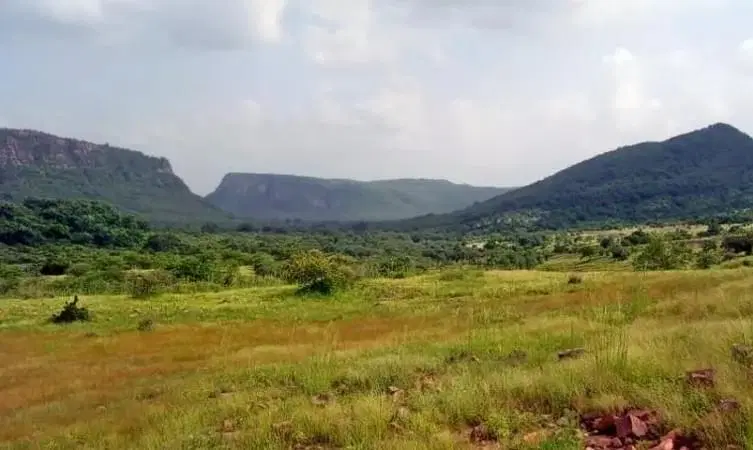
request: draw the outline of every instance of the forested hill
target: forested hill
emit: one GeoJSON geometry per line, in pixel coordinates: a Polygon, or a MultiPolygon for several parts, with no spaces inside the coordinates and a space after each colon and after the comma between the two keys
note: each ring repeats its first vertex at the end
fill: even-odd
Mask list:
{"type": "Polygon", "coordinates": [[[413,217],[430,213],[445,213],[469,206],[476,202],[489,199],[510,189],[493,187],[479,187],[453,183],[443,180],[421,179],[402,179],[365,182],[360,181],[271,174],[231,173],[225,176],[216,190],[207,197],[208,201],[220,208],[239,217],[259,219],[299,219],[309,221],[334,221],[387,220],[413,217]]]}
{"type": "Polygon", "coordinates": [[[154,222],[170,224],[196,223],[228,220],[230,216],[206,202],[200,196],[193,194],[183,181],[174,173],[168,160],[154,157],[135,151],[73,139],[60,137],[37,131],[29,130],[0,128],[0,197],[8,200],[19,201],[29,197],[60,199],[88,199],[104,201],[117,207],[123,211],[135,213],[154,222]]]}
{"type": "Polygon", "coordinates": [[[511,222],[558,228],[589,222],[635,222],[708,216],[753,207],[753,138],[728,124],[718,123],[659,142],[646,142],[616,149],[574,165],[542,180],[450,214],[430,216],[390,224],[390,226],[405,229],[440,227],[454,229],[493,229],[511,222]]]}

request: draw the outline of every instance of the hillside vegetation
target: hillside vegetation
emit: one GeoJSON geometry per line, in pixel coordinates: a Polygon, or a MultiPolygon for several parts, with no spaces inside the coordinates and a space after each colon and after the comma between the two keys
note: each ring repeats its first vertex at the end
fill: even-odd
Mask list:
{"type": "Polygon", "coordinates": [[[137,214],[153,222],[171,224],[202,223],[206,221],[228,221],[230,216],[214,207],[192,192],[180,178],[173,173],[170,163],[166,159],[148,156],[135,151],[73,139],[64,138],[32,130],[0,129],[0,197],[18,202],[28,197],[35,197],[55,199],[86,199],[106,201],[124,211],[137,214]]]}
{"type": "Polygon", "coordinates": [[[753,138],[729,125],[720,123],[660,142],[647,142],[620,148],[574,165],[542,180],[448,215],[429,216],[394,224],[399,229],[440,227],[465,230],[498,228],[515,224],[549,228],[559,228],[588,223],[634,223],[672,219],[690,219],[753,208],[753,138]]]}
{"type": "Polygon", "coordinates": [[[672,227],[577,231],[492,233],[470,237],[433,232],[407,233],[344,230],[227,232],[208,226],[200,232],[157,229],[108,205],[92,201],[32,199],[0,205],[0,342],[0,367],[0,445],[4,448],[98,448],[421,449],[494,448],[537,449],[582,449],[683,448],[747,448],[753,445],[750,417],[753,401],[749,372],[753,359],[752,234],[750,223],[678,224],[672,227]],[[629,421],[630,429],[607,425],[629,421]]]}
{"type": "Polygon", "coordinates": [[[402,179],[365,182],[350,180],[328,179],[287,175],[232,173],[225,176],[217,189],[206,197],[210,203],[236,216],[259,219],[298,219],[306,221],[374,221],[407,218],[432,213],[445,213],[469,206],[475,202],[486,200],[510,189],[491,187],[478,187],[453,183],[443,180],[417,179],[402,179]]]}

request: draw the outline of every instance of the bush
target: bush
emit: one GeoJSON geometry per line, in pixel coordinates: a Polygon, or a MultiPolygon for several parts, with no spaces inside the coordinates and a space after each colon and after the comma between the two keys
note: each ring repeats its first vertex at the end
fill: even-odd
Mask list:
{"type": "Polygon", "coordinates": [[[728,236],[724,238],[722,242],[722,246],[725,251],[735,253],[744,253],[748,255],[753,254],[753,237],[746,235],[742,235],[738,236],[728,236]]]}
{"type": "Polygon", "coordinates": [[[600,248],[596,246],[588,245],[584,245],[578,249],[578,253],[582,259],[588,259],[592,258],[596,256],[600,253],[600,248]]]}
{"type": "Polygon", "coordinates": [[[702,250],[696,256],[696,266],[700,269],[708,269],[722,261],[723,257],[722,249],[717,241],[709,240],[704,243],[702,250]]]}
{"type": "Polygon", "coordinates": [[[200,257],[192,256],[190,257],[182,258],[170,265],[169,270],[172,274],[176,278],[194,282],[211,281],[213,270],[214,270],[213,263],[206,257],[200,257]]]}
{"type": "Polygon", "coordinates": [[[70,323],[78,321],[90,321],[90,316],[89,312],[86,308],[77,306],[79,298],[75,295],[73,301],[66,303],[61,311],[50,318],[50,321],[57,324],[70,323]]]}
{"type": "Polygon", "coordinates": [[[76,277],[83,276],[92,270],[92,268],[89,264],[83,263],[77,263],[70,266],[66,272],[66,274],[76,277]]]}
{"type": "Polygon", "coordinates": [[[41,275],[48,276],[57,276],[65,274],[69,267],[69,263],[67,262],[55,259],[51,259],[44,262],[39,271],[41,275]]]}
{"type": "Polygon", "coordinates": [[[633,232],[627,236],[622,239],[622,245],[627,247],[630,246],[634,246],[646,244],[651,240],[651,236],[646,232],[640,229],[633,232]]]}
{"type": "Polygon", "coordinates": [[[211,278],[213,282],[220,284],[225,287],[233,286],[239,278],[239,265],[229,262],[224,264],[218,264],[214,266],[211,278]]]}
{"type": "Polygon", "coordinates": [[[328,295],[339,289],[346,287],[354,280],[355,274],[350,268],[341,264],[336,257],[326,255],[318,250],[312,250],[296,254],[285,264],[284,273],[286,281],[297,283],[300,287],[300,292],[304,293],[308,292],[328,295]]]}
{"type": "Polygon", "coordinates": [[[630,253],[627,248],[620,245],[614,245],[608,249],[613,259],[621,261],[628,260],[630,253]]]}
{"type": "Polygon", "coordinates": [[[138,331],[144,332],[153,331],[154,327],[154,323],[153,320],[149,319],[145,319],[140,321],[137,327],[138,331]]]}
{"type": "Polygon", "coordinates": [[[168,287],[174,283],[173,278],[169,272],[158,270],[147,272],[131,272],[126,275],[126,284],[129,295],[133,298],[142,299],[151,297],[159,294],[165,291],[168,287]]]}
{"type": "Polygon", "coordinates": [[[692,252],[684,242],[676,241],[670,243],[659,237],[653,237],[645,248],[635,259],[633,263],[636,270],[671,270],[684,268],[688,263],[692,256],[692,252]]]}
{"type": "Polygon", "coordinates": [[[280,264],[271,254],[260,252],[251,256],[251,265],[256,275],[264,277],[265,276],[275,276],[279,274],[280,270],[280,264]]]}
{"type": "Polygon", "coordinates": [[[376,269],[378,274],[383,277],[392,278],[405,278],[410,270],[413,264],[412,260],[407,256],[400,256],[396,257],[391,257],[378,263],[376,269]]]}
{"type": "Polygon", "coordinates": [[[19,288],[23,272],[18,266],[0,264],[0,295],[5,295],[15,291],[19,288]]]}

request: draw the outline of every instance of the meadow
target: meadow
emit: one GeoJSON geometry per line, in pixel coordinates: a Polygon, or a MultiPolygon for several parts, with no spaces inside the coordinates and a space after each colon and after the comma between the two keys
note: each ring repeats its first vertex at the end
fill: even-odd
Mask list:
{"type": "Polygon", "coordinates": [[[460,449],[464,448],[581,449],[586,445],[579,419],[586,413],[631,407],[657,409],[666,432],[676,427],[698,436],[707,448],[753,448],[753,426],[748,419],[753,407],[753,371],[731,353],[734,345],[753,345],[753,267],[637,272],[617,264],[609,270],[582,270],[577,274],[553,270],[485,270],[470,268],[437,269],[400,279],[367,278],[330,295],[301,294],[296,286],[283,283],[203,292],[167,292],[139,299],[126,295],[79,295],[80,305],[90,310],[91,320],[61,325],[48,320],[70,297],[3,299],[0,315],[0,446],[13,449],[185,449],[240,448],[249,449],[460,449]],[[714,368],[714,385],[701,389],[687,384],[686,371],[714,368]],[[740,406],[732,412],[720,411],[719,403],[726,399],[740,406]],[[584,349],[573,358],[558,358],[558,351],[584,349]]]}

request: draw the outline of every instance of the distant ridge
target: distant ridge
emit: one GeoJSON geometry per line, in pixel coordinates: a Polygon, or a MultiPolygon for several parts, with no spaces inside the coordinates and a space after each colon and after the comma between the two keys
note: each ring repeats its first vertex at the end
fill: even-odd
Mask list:
{"type": "Polygon", "coordinates": [[[258,219],[298,219],[306,221],[372,221],[401,219],[429,213],[449,212],[490,198],[510,188],[482,187],[453,183],[446,180],[424,179],[400,179],[369,181],[358,181],[346,179],[328,179],[303,176],[265,173],[228,173],[223,178],[217,189],[205,198],[212,204],[236,216],[258,219]]]}

